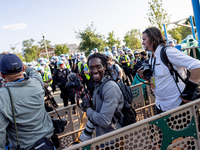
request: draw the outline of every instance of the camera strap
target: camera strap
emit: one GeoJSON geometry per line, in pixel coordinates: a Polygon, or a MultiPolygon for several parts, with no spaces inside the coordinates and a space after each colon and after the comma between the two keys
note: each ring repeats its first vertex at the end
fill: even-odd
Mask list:
{"type": "Polygon", "coordinates": [[[156,61],[156,56],[155,59],[152,57],[155,55],[153,54],[152,53],[151,62],[151,70],[154,74],[155,65],[156,61]],[[153,59],[154,59],[154,61],[153,63],[153,59]]]}
{"type": "MultiPolygon", "coordinates": [[[[47,92],[44,86],[40,80],[36,77],[33,78],[35,78],[40,82],[42,87],[46,94],[50,97],[49,93],[47,92]]],[[[52,106],[56,113],[59,119],[61,120],[61,118],[56,109],[53,105],[53,103],[52,106]]],[[[52,103],[51,100],[49,101],[52,103]]]]}
{"type": "Polygon", "coordinates": [[[5,86],[5,87],[8,91],[11,103],[12,109],[13,120],[14,122],[16,135],[17,141],[17,149],[20,150],[21,148],[20,147],[18,135],[17,128],[16,120],[15,115],[14,106],[12,96],[9,88],[5,86]]]}

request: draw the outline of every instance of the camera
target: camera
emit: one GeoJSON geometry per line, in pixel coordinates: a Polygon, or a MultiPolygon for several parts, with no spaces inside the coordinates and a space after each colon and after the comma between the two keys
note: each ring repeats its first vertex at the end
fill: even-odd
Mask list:
{"type": "Polygon", "coordinates": [[[67,124],[67,119],[65,118],[58,119],[56,118],[52,118],[53,125],[55,129],[54,130],[55,133],[62,133],[64,130],[64,128],[67,124]]]}
{"type": "Polygon", "coordinates": [[[85,128],[81,134],[80,139],[82,142],[83,142],[92,138],[92,134],[95,128],[95,126],[93,122],[89,120],[88,121],[85,127],[85,128]]]}
{"type": "Polygon", "coordinates": [[[140,69],[143,71],[143,75],[144,75],[146,79],[150,79],[152,77],[152,73],[154,72],[152,72],[150,64],[146,63],[143,63],[140,69]]]}
{"type": "Polygon", "coordinates": [[[67,89],[75,88],[76,89],[81,89],[81,79],[74,73],[70,73],[68,76],[68,81],[70,81],[66,83],[65,86],[67,89]]]}

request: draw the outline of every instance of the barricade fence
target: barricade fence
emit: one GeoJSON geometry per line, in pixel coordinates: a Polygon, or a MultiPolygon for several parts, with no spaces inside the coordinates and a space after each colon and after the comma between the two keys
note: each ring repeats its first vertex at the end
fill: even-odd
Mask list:
{"type": "Polygon", "coordinates": [[[72,150],[113,150],[111,149],[118,150],[142,150],[146,149],[157,150],[186,150],[191,149],[195,150],[200,149],[200,141],[199,137],[200,135],[198,126],[199,126],[198,119],[199,121],[199,109],[200,99],[199,99],[183,105],[168,111],[151,117],[128,126],[89,140],[73,146],[65,149],[72,150]]]}
{"type": "MultiPolygon", "coordinates": [[[[57,111],[61,118],[65,118],[69,121],[68,122],[67,126],[65,126],[65,131],[57,135],[59,139],[61,144],[60,148],[57,149],[59,150],[65,148],[70,143],[79,139],[81,133],[84,129],[85,126],[87,122],[87,118],[86,113],[79,109],[79,107],[75,104],[57,110],[57,111]],[[73,107],[76,107],[76,114],[73,114],[73,107]]],[[[141,83],[139,83],[139,84],[131,86],[131,88],[133,95],[133,100],[132,107],[136,109],[137,116],[136,121],[140,121],[155,115],[155,99],[152,95],[149,86],[145,84],[141,83]],[[146,96],[144,98],[144,94],[145,92],[146,96]],[[150,105],[145,105],[148,104],[150,105]]],[[[53,112],[49,112],[50,117],[53,118],[57,118],[57,115],[55,111],[51,111],[53,112]]],[[[95,133],[94,132],[93,137],[95,137],[95,133]]]]}

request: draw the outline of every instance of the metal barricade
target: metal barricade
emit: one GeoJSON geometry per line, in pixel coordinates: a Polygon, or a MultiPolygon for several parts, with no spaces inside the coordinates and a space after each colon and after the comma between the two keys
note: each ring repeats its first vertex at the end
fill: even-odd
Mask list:
{"type": "MultiPolygon", "coordinates": [[[[68,122],[67,126],[65,128],[64,132],[60,134],[58,134],[58,137],[61,143],[60,149],[59,147],[58,150],[65,148],[70,143],[73,141],[75,141],[79,138],[81,133],[84,129],[85,126],[87,122],[87,118],[85,113],[84,113],[78,108],[76,104],[60,109],[57,110],[62,119],[63,117],[67,118],[68,122]],[[72,108],[74,107],[78,110],[76,115],[73,115],[72,112],[72,108]]],[[[146,85],[147,96],[148,98],[148,102],[150,105],[145,106],[145,103],[143,91],[142,87],[143,83],[142,83],[135,85],[131,86],[131,88],[133,95],[134,98],[133,99],[132,107],[135,108],[137,115],[137,116],[136,120],[139,121],[143,120],[152,116],[155,115],[155,110],[154,112],[155,107],[155,103],[154,105],[155,100],[151,93],[148,85],[146,85]]],[[[49,113],[50,117],[57,117],[55,111],[49,113]]],[[[94,131],[93,137],[95,137],[95,133],[94,131]]]]}
{"type": "Polygon", "coordinates": [[[114,131],[81,143],[65,149],[68,150],[106,150],[110,149],[110,150],[114,149],[127,150],[141,150],[145,149],[162,150],[170,150],[175,149],[186,150],[191,149],[200,150],[200,141],[199,137],[200,135],[198,125],[199,123],[197,122],[199,115],[197,110],[199,110],[200,99],[188,103],[173,109],[146,119],[138,122],[134,124],[128,126],[114,131]]]}
{"type": "MultiPolygon", "coordinates": [[[[79,135],[80,133],[79,132],[83,130],[87,122],[87,120],[86,113],[85,113],[81,110],[79,108],[75,103],[74,105],[70,105],[70,106],[59,109],[57,111],[61,118],[66,118],[68,122],[69,123],[65,126],[65,130],[62,133],[58,134],[57,134],[61,144],[60,148],[57,150],[60,150],[61,148],[65,148],[65,146],[72,142],[77,140],[80,135],[79,135]],[[73,107],[77,108],[76,109],[76,114],[73,114],[73,107]]],[[[55,111],[53,111],[48,113],[51,118],[58,118],[58,117],[55,111]]]]}

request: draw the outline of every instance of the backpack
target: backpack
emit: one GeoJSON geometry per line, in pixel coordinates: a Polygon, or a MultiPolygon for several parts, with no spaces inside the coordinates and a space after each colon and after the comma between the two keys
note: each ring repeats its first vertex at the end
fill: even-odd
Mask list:
{"type": "MultiPolygon", "coordinates": [[[[122,127],[124,127],[128,125],[132,124],[136,122],[136,115],[137,115],[134,108],[132,108],[132,103],[133,97],[132,92],[130,87],[126,85],[122,82],[117,82],[114,80],[110,78],[106,78],[102,84],[100,85],[99,90],[100,88],[99,93],[99,95],[102,100],[102,90],[104,85],[109,81],[111,81],[111,80],[116,82],[116,83],[119,87],[122,92],[124,99],[124,104],[122,110],[123,111],[121,111],[124,116],[123,118],[123,122],[121,123],[122,127]]],[[[116,114],[114,115],[119,119],[116,114]]]]}
{"type": "MultiPolygon", "coordinates": [[[[178,84],[178,78],[180,78],[185,84],[186,85],[188,81],[190,76],[190,73],[187,69],[187,78],[184,80],[177,71],[177,70],[174,69],[172,64],[169,60],[166,54],[166,51],[169,46],[163,46],[160,53],[160,57],[162,61],[168,68],[170,73],[173,77],[177,87],[181,95],[180,87],[179,89],[177,82],[178,84]],[[174,76],[175,74],[175,78],[174,76]]],[[[193,94],[192,100],[199,98],[200,98],[200,96],[198,88],[198,86],[193,94]]]]}
{"type": "MultiPolygon", "coordinates": [[[[122,71],[122,81],[125,83],[127,79],[127,77],[125,73],[123,68],[121,66],[120,68],[122,71]]],[[[119,73],[116,68],[115,64],[113,64],[113,69],[118,73],[119,73]]],[[[119,66],[120,66],[120,65],[119,64],[119,66]]]]}

